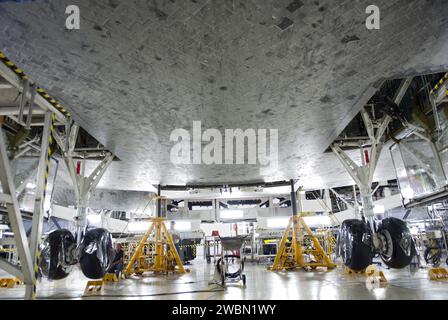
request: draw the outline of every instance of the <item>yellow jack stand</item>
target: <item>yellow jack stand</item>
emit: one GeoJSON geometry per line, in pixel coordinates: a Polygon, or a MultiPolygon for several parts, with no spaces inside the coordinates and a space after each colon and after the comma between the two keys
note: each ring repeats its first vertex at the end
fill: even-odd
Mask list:
{"type": "Polygon", "coordinates": [[[448,270],[444,268],[432,268],[428,270],[428,275],[431,280],[448,280],[448,270]]]}
{"type": "Polygon", "coordinates": [[[313,234],[311,230],[300,215],[294,215],[290,220],[281,240],[273,266],[269,269],[273,271],[287,270],[297,268],[304,268],[309,267],[313,269],[320,267],[324,267],[328,269],[332,269],[336,267],[324,250],[318,240],[313,234]],[[303,238],[303,232],[302,228],[311,240],[312,244],[312,249],[304,247],[303,238]],[[305,255],[308,254],[313,256],[315,261],[305,261],[305,255]],[[292,236],[291,245],[287,247],[287,239],[292,236]]]}
{"type": "Polygon", "coordinates": [[[119,281],[119,277],[117,277],[115,273],[108,273],[101,279],[105,282],[117,282],[119,281]]]}
{"type": "Polygon", "coordinates": [[[140,274],[146,271],[157,273],[162,273],[166,274],[169,272],[186,273],[178,253],[174,245],[172,238],[164,224],[165,218],[151,218],[152,223],[150,227],[141,239],[136,249],[126,267],[124,270],[124,275],[129,276],[135,272],[140,274]],[[143,249],[146,243],[149,243],[150,252],[144,254],[143,249]],[[149,258],[150,262],[146,262],[145,256],[149,258]],[[135,262],[137,262],[137,266],[133,267],[135,262]],[[168,245],[169,250],[166,249],[168,245]]]}
{"type": "Polygon", "coordinates": [[[14,285],[19,285],[22,283],[20,279],[16,278],[1,278],[0,281],[0,287],[5,288],[13,288],[16,286],[14,285]]]}
{"type": "Polygon", "coordinates": [[[367,275],[367,280],[371,285],[378,284],[381,286],[385,286],[388,282],[383,272],[379,270],[373,265],[369,265],[366,269],[365,272],[366,277],[367,275]]]}
{"type": "Polygon", "coordinates": [[[103,291],[103,287],[104,281],[102,280],[96,280],[92,281],[88,281],[84,292],[84,295],[97,295],[102,293],[103,291]]]}
{"type": "Polygon", "coordinates": [[[350,276],[362,276],[366,277],[366,284],[368,288],[382,287],[387,286],[388,282],[383,272],[383,271],[378,270],[375,265],[369,265],[367,268],[362,270],[356,271],[349,268],[345,267],[345,273],[350,276]]]}

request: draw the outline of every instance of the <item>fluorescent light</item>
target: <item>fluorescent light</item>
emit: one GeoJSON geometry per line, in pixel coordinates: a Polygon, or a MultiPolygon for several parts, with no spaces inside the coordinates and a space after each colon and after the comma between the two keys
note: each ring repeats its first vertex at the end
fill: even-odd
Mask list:
{"type": "Polygon", "coordinates": [[[133,222],[129,222],[127,228],[129,232],[143,232],[147,230],[148,230],[151,225],[151,221],[131,221],[133,222]]]}
{"type": "Polygon", "coordinates": [[[385,209],[383,205],[375,205],[373,209],[373,212],[376,214],[383,214],[385,211],[385,209]]]}
{"type": "Polygon", "coordinates": [[[221,210],[220,213],[220,217],[224,219],[239,219],[244,217],[244,212],[241,210],[221,210]]]}
{"type": "Polygon", "coordinates": [[[288,217],[282,217],[278,218],[269,218],[266,220],[268,228],[286,228],[289,222],[290,218],[288,217]]]}
{"type": "Polygon", "coordinates": [[[330,217],[327,215],[317,215],[315,216],[309,216],[303,217],[303,218],[305,222],[308,226],[328,226],[332,225],[332,223],[330,217]]]}
{"type": "Polygon", "coordinates": [[[95,225],[101,223],[101,215],[99,214],[89,214],[91,215],[87,215],[87,217],[86,217],[89,223],[90,224],[95,225]]]}

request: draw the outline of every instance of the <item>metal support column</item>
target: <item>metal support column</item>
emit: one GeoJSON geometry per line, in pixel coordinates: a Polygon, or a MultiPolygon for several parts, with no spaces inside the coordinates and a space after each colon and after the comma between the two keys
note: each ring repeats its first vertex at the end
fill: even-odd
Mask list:
{"type": "MultiPolygon", "coordinates": [[[[48,177],[48,164],[49,151],[51,136],[52,116],[52,112],[46,112],[44,122],[43,135],[42,133],[41,152],[38,167],[36,183],[36,193],[33,213],[31,234],[30,239],[30,251],[34,267],[38,262],[38,253],[43,224],[46,182],[48,177]]],[[[34,273],[33,284],[26,286],[26,299],[33,299],[35,296],[35,290],[34,285],[36,282],[37,273],[34,273]]]]}
{"type": "Polygon", "coordinates": [[[20,267],[9,263],[5,260],[0,258],[0,267],[22,279],[26,285],[33,285],[33,265],[22,217],[19,206],[14,185],[13,178],[7,153],[5,139],[1,130],[0,131],[0,180],[2,187],[3,193],[0,193],[1,202],[5,202],[11,227],[14,234],[14,239],[20,261],[20,267]]]}
{"type": "Polygon", "coordinates": [[[291,205],[293,217],[297,215],[297,201],[296,194],[294,186],[294,180],[292,179],[290,180],[291,190],[291,194],[290,192],[291,198],[291,205]]]}
{"type": "Polygon", "coordinates": [[[79,244],[82,238],[82,234],[86,224],[86,219],[88,203],[91,193],[95,189],[106,170],[112,162],[115,156],[111,153],[107,154],[89,176],[85,178],[85,158],[83,161],[80,172],[78,173],[75,167],[73,156],[79,128],[76,124],[70,125],[72,126],[67,125],[65,131],[65,136],[59,132],[55,132],[55,140],[63,151],[65,163],[69,172],[75,190],[75,194],[77,202],[77,213],[76,220],[77,232],[76,230],[77,243],[79,244]]]}
{"type": "Polygon", "coordinates": [[[158,192],[157,196],[158,194],[157,203],[157,216],[159,219],[162,215],[162,204],[160,196],[161,198],[161,186],[159,183],[157,191],[158,192]]]}

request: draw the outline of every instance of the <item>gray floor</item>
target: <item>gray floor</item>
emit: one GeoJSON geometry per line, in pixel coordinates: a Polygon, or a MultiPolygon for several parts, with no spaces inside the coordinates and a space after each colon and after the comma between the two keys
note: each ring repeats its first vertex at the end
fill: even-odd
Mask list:
{"type": "MultiPolygon", "coordinates": [[[[83,295],[87,280],[79,270],[75,270],[67,279],[56,281],[43,280],[38,286],[37,294],[39,299],[182,299],[200,300],[227,299],[245,300],[268,299],[329,299],[333,300],[350,299],[439,299],[448,300],[448,282],[429,281],[426,270],[422,269],[412,274],[409,269],[395,270],[383,270],[389,282],[386,287],[371,286],[367,284],[364,277],[346,275],[341,267],[328,272],[320,271],[307,272],[303,270],[284,272],[272,272],[266,270],[266,265],[247,263],[245,272],[247,276],[247,285],[245,289],[239,284],[230,284],[224,289],[217,285],[209,283],[213,280],[214,269],[213,264],[209,265],[202,260],[198,260],[188,267],[191,271],[185,275],[154,276],[149,274],[141,278],[123,280],[118,283],[110,283],[105,286],[102,295],[87,297],[83,295]]],[[[12,289],[0,289],[0,299],[22,299],[24,292],[23,285],[12,289]]]]}

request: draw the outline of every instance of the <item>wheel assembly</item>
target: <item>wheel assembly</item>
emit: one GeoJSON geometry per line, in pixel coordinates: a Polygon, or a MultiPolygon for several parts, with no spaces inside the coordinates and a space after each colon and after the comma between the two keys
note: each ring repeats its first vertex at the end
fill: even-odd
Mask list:
{"type": "Polygon", "coordinates": [[[435,267],[438,267],[440,264],[442,255],[442,251],[441,247],[427,247],[424,252],[424,259],[426,263],[435,267]]]}
{"type": "Polygon", "coordinates": [[[384,218],[379,225],[377,234],[381,244],[379,250],[381,258],[388,267],[393,268],[402,268],[408,266],[411,262],[416,252],[414,243],[408,227],[404,221],[396,218],[384,218]]]}
{"type": "Polygon", "coordinates": [[[43,275],[52,280],[59,280],[68,276],[72,269],[73,265],[77,263],[75,255],[76,242],[71,232],[65,229],[61,229],[50,232],[40,247],[41,253],[41,257],[39,261],[39,267],[43,275]]]}
{"type": "Polygon", "coordinates": [[[90,230],[86,233],[79,247],[79,260],[82,272],[87,277],[93,279],[102,278],[106,273],[115,255],[111,234],[106,229],[98,228],[90,230]]]}
{"type": "Polygon", "coordinates": [[[343,221],[340,230],[338,245],[338,251],[345,265],[349,268],[355,271],[359,271],[364,269],[371,264],[373,256],[373,247],[371,231],[367,224],[363,221],[355,219],[350,219],[343,221]]]}

